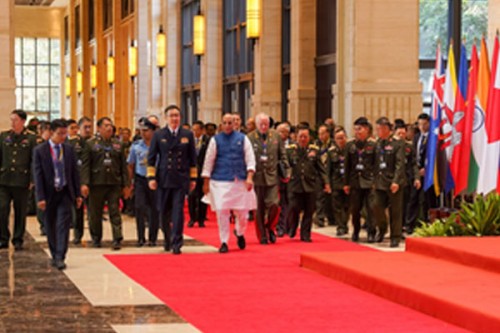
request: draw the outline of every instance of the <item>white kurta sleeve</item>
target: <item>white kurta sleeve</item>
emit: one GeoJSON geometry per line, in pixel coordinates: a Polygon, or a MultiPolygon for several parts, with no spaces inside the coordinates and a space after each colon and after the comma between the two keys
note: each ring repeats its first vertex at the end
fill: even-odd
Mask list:
{"type": "Polygon", "coordinates": [[[214,138],[212,137],[209,142],[209,144],[206,153],[202,172],[201,176],[204,177],[209,178],[211,175],[215,164],[215,160],[217,153],[217,146],[214,138]]]}
{"type": "Polygon", "coordinates": [[[253,148],[249,139],[245,136],[244,144],[245,162],[247,167],[247,171],[254,171],[254,173],[256,169],[256,165],[255,154],[253,148]]]}

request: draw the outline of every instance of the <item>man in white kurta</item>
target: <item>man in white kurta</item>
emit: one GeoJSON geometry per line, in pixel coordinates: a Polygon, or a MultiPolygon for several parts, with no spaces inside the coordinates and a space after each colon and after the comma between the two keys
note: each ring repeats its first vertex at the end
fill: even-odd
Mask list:
{"type": "Polygon", "coordinates": [[[249,139],[243,134],[234,130],[234,122],[232,114],[225,114],[222,119],[222,132],[212,138],[209,143],[201,176],[204,178],[204,184],[205,202],[211,205],[212,210],[216,211],[218,221],[221,244],[219,252],[224,253],[228,252],[228,243],[230,235],[230,219],[231,209],[236,216],[235,233],[238,239],[238,247],[243,250],[246,245],[244,236],[247,226],[247,218],[249,210],[254,210],[257,206],[256,197],[253,187],[253,177],[255,170],[255,155],[249,139]]]}

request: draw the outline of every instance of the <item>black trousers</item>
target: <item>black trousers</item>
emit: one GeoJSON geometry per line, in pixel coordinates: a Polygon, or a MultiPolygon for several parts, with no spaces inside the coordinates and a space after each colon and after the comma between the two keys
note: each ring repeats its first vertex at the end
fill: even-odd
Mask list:
{"type": "Polygon", "coordinates": [[[186,192],[183,188],[159,188],[157,193],[159,202],[160,220],[161,227],[164,234],[165,245],[171,246],[175,249],[180,249],[183,244],[184,212],[184,200],[186,192]]]}
{"type": "MultiPolygon", "coordinates": [[[[430,221],[429,220],[429,209],[439,207],[438,200],[433,187],[430,188],[425,192],[422,187],[418,190],[412,186],[410,193],[410,198],[407,204],[406,211],[407,211],[405,225],[407,229],[411,232],[414,228],[418,226],[417,221],[420,219],[426,222],[430,221]]],[[[424,180],[422,176],[421,183],[424,184],[424,180]]]]}
{"type": "Polygon", "coordinates": [[[207,209],[207,205],[201,201],[203,197],[203,179],[199,178],[196,182],[196,186],[194,190],[189,193],[188,198],[188,203],[190,219],[193,222],[197,222],[202,225],[206,219],[207,209]]]}
{"type": "Polygon", "coordinates": [[[28,196],[29,192],[28,188],[7,186],[0,186],[0,245],[7,245],[11,236],[9,229],[10,206],[12,201],[14,206],[14,231],[12,241],[14,245],[18,244],[22,245],[24,240],[24,236],[26,225],[26,220],[28,201],[28,196]]]}
{"type": "Polygon", "coordinates": [[[352,220],[354,231],[358,236],[361,228],[361,212],[364,207],[366,210],[366,219],[367,229],[368,233],[373,235],[376,233],[376,229],[373,214],[374,192],[370,189],[353,188],[351,187],[350,191],[349,204],[352,220]]]}
{"type": "Polygon", "coordinates": [[[149,224],[148,240],[152,243],[157,241],[159,225],[159,215],[155,204],[156,202],[156,191],[153,191],[149,188],[147,178],[136,175],[134,182],[135,186],[135,207],[136,213],[137,235],[139,242],[145,242],[145,217],[147,217],[149,224]]]}
{"type": "Polygon", "coordinates": [[[281,183],[280,182],[279,193],[279,202],[280,208],[281,208],[277,226],[277,229],[285,233],[289,232],[288,231],[287,226],[287,219],[286,217],[288,210],[289,201],[287,184],[281,183]]]}
{"type": "Polygon", "coordinates": [[[311,237],[312,220],[315,209],[316,201],[316,192],[302,192],[304,193],[291,192],[290,195],[289,208],[289,212],[287,217],[288,227],[288,231],[290,236],[294,236],[297,230],[300,212],[304,212],[300,224],[300,235],[301,239],[306,239],[311,237]]]}
{"type": "Polygon", "coordinates": [[[347,226],[349,215],[349,196],[345,194],[344,189],[333,189],[331,194],[332,202],[332,206],[334,217],[334,221],[338,224],[337,230],[347,232],[349,227],[347,226]]]}
{"type": "Polygon", "coordinates": [[[73,203],[72,203],[67,189],[66,188],[61,191],[54,194],[54,197],[47,201],[47,205],[44,214],[44,224],[50,251],[53,259],[56,260],[65,260],[68,248],[69,234],[72,218],[72,211],[73,203]]]}

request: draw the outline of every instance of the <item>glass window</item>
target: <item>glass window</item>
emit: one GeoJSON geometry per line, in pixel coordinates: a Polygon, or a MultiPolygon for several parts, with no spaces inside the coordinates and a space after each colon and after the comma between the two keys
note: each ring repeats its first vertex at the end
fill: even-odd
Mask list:
{"type": "Polygon", "coordinates": [[[113,14],[113,0],[103,0],[103,23],[104,31],[112,26],[113,14]]]}
{"type": "Polygon", "coordinates": [[[462,26],[461,24],[462,39],[465,39],[467,50],[470,52],[475,39],[479,42],[484,34],[486,34],[488,27],[488,0],[462,0],[462,26]]]}
{"type": "Polygon", "coordinates": [[[448,44],[448,1],[440,0],[439,1],[433,0],[420,0],[420,14],[419,18],[420,30],[420,40],[419,55],[420,59],[435,59],[437,41],[441,40],[442,45],[446,47],[448,44]]]}
{"type": "Polygon", "coordinates": [[[50,117],[58,117],[60,113],[60,83],[61,73],[60,69],[61,57],[60,42],[56,39],[52,39],[42,38],[38,39],[28,38],[16,38],[15,43],[16,47],[15,64],[15,71],[17,88],[15,92],[16,96],[16,107],[31,113],[43,112],[43,115],[50,114],[50,117]]]}
{"type": "Polygon", "coordinates": [[[88,15],[88,35],[89,41],[95,38],[95,7],[94,0],[89,0],[88,7],[89,12],[88,15]]]}

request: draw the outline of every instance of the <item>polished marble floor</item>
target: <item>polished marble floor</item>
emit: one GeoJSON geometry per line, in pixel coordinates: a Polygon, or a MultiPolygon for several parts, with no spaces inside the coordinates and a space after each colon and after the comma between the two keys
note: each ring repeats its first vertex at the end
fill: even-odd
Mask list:
{"type": "MultiPolygon", "coordinates": [[[[26,244],[24,251],[14,252],[12,247],[7,250],[0,250],[0,333],[57,332],[90,332],[95,333],[108,332],[129,333],[136,332],[155,333],[160,332],[189,333],[198,331],[147,290],[133,281],[106,260],[103,255],[115,252],[110,249],[111,229],[108,222],[104,222],[104,245],[101,249],[88,248],[89,236],[87,230],[84,242],[81,246],[70,245],[67,261],[68,268],[63,273],[50,266],[46,238],[41,236],[35,217],[28,217],[26,244]]],[[[135,219],[125,216],[123,222],[124,246],[119,253],[132,254],[164,253],[162,246],[135,248],[135,219]]],[[[183,252],[188,253],[212,253],[218,251],[214,247],[203,244],[187,236],[183,252]]],[[[336,231],[334,227],[315,228],[315,232],[334,237],[336,231]]],[[[387,242],[370,246],[386,251],[404,251],[404,244],[396,250],[390,249],[387,242]]]]}

